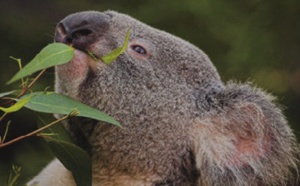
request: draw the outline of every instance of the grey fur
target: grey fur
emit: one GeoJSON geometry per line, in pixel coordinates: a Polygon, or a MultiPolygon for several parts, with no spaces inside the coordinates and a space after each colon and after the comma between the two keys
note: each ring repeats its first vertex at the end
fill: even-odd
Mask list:
{"type": "MultiPolygon", "coordinates": [[[[93,185],[239,185],[285,185],[293,182],[292,171],[297,172],[297,158],[298,146],[292,132],[280,110],[274,102],[274,98],[260,89],[252,88],[250,84],[242,84],[231,82],[224,84],[221,80],[214,66],[206,55],[196,47],[189,43],[165,32],[150,27],[126,15],[111,11],[102,13],[89,11],[71,15],[64,19],[58,27],[56,41],[70,43],[82,51],[91,51],[97,56],[103,56],[113,49],[123,44],[126,31],[131,28],[129,48],[110,65],[94,61],[81,52],[77,52],[74,59],[70,63],[56,68],[56,92],[68,95],[91,106],[109,114],[121,123],[123,128],[104,123],[80,119],[71,120],[66,126],[70,131],[76,141],[91,153],[93,161],[93,185]],[[143,45],[149,54],[148,56],[140,56],[130,49],[133,44],[143,45]],[[80,30],[88,29],[93,32],[88,34],[82,32],[75,36],[77,27],[80,30]],[[75,30],[73,35],[68,36],[69,29],[75,30]],[[67,37],[75,37],[70,40],[66,40],[67,37]]],[[[47,179],[40,175],[32,182],[38,182],[42,185],[48,185],[47,179]]],[[[57,175],[57,180],[65,179],[70,174],[66,171],[65,175],[57,175]]],[[[43,175],[52,174],[56,171],[45,168],[43,175]]]]}

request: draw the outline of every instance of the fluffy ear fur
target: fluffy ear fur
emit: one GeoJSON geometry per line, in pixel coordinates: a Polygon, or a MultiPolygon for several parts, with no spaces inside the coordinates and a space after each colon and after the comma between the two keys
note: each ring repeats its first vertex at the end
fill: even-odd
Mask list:
{"type": "Polygon", "coordinates": [[[293,135],[291,131],[287,126],[279,109],[278,110],[272,102],[274,98],[259,90],[252,89],[247,85],[241,85],[229,84],[224,91],[215,94],[207,98],[212,109],[202,118],[198,118],[195,122],[195,127],[193,132],[196,136],[196,161],[201,173],[201,182],[205,185],[249,185],[249,183],[260,183],[263,185],[271,185],[284,184],[283,182],[289,180],[291,167],[296,167],[296,158],[295,160],[296,149],[293,135]]]}

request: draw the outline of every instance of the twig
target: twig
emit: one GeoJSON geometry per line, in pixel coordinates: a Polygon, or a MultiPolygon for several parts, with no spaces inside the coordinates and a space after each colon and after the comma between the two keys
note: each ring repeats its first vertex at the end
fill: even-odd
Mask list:
{"type": "Polygon", "coordinates": [[[1,122],[8,113],[5,112],[0,118],[0,120],[1,122]]]}
{"type": "Polygon", "coordinates": [[[49,136],[45,135],[41,134],[43,135],[39,134],[37,134],[35,135],[49,140],[53,140],[52,141],[56,139],[49,136]]]}
{"type": "MultiPolygon", "coordinates": [[[[16,61],[17,61],[18,65],[20,70],[22,70],[23,67],[22,66],[21,59],[19,58],[17,58],[10,56],[10,58],[16,61]]],[[[22,88],[26,87],[25,86],[25,83],[24,78],[21,78],[22,84],[22,88]]]]}
{"type": "Polygon", "coordinates": [[[7,136],[9,127],[11,123],[11,121],[7,121],[9,122],[7,123],[5,132],[3,136],[2,143],[5,141],[7,136]]]}
{"type": "Polygon", "coordinates": [[[70,115],[67,115],[51,123],[36,130],[32,132],[27,134],[14,139],[4,143],[0,144],[0,148],[4,147],[16,142],[28,137],[35,135],[43,130],[52,126],[74,115],[68,114],[70,115]]]}
{"type": "Polygon", "coordinates": [[[27,89],[30,89],[34,84],[46,70],[46,68],[42,70],[34,79],[27,87],[27,89]]]}
{"type": "MultiPolygon", "coordinates": [[[[47,69],[43,69],[32,81],[28,86],[24,87],[23,86],[21,93],[15,98],[19,98],[23,96],[36,82],[40,77],[46,70],[47,69]]],[[[9,113],[4,113],[0,118],[0,121],[4,120],[2,119],[9,113]]],[[[10,104],[14,101],[12,98],[11,100],[6,102],[5,105],[10,104]]],[[[23,80],[22,83],[23,85],[23,80]]]]}
{"type": "Polygon", "coordinates": [[[47,69],[43,69],[32,81],[28,86],[23,88],[21,92],[17,97],[18,98],[19,98],[24,95],[27,91],[29,89],[33,86],[40,77],[46,70],[47,69]]]}

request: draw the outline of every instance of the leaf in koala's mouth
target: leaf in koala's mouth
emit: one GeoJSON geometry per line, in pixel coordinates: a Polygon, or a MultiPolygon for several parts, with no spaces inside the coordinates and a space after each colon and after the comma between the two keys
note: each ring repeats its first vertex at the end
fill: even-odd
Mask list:
{"type": "Polygon", "coordinates": [[[97,56],[90,51],[87,51],[87,53],[90,57],[96,61],[98,60],[98,57],[95,57],[97,56]]]}
{"type": "Polygon", "coordinates": [[[108,54],[102,57],[101,60],[105,63],[109,65],[110,64],[120,55],[127,49],[129,39],[130,35],[130,30],[129,28],[126,34],[123,46],[115,49],[113,50],[108,54]]]}

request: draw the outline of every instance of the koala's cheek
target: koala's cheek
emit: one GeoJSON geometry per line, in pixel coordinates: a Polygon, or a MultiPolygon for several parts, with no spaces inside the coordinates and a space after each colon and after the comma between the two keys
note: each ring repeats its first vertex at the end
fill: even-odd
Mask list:
{"type": "Polygon", "coordinates": [[[82,80],[83,81],[86,76],[88,72],[89,67],[89,63],[90,57],[88,57],[85,53],[78,50],[75,50],[74,57],[71,61],[65,64],[57,66],[56,71],[57,74],[59,79],[63,80],[64,82],[69,83],[80,81],[82,80]]]}
{"type": "Polygon", "coordinates": [[[69,62],[65,64],[57,66],[56,67],[56,92],[67,95],[75,99],[77,98],[78,91],[78,87],[82,84],[87,77],[90,66],[89,64],[92,59],[84,53],[78,50],[75,50],[74,58],[69,62]]]}

